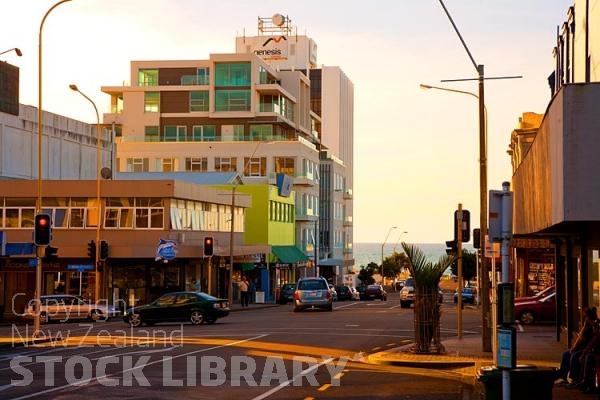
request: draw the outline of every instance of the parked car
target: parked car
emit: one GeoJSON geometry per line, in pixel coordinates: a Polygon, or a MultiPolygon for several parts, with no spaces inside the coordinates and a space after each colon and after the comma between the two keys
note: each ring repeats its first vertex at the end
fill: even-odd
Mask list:
{"type": "MultiPolygon", "coordinates": [[[[40,296],[40,307],[39,311],[40,319],[40,323],[47,323],[51,321],[58,321],[63,322],[86,319],[93,321],[105,321],[112,317],[120,315],[120,310],[111,305],[100,302],[95,304],[87,300],[80,296],[65,294],[57,294],[55,295],[44,295],[40,296]]],[[[26,306],[23,318],[32,319],[36,316],[35,301],[31,300],[26,306]]]]}
{"type": "Polygon", "coordinates": [[[318,308],[333,311],[333,298],[327,281],[321,277],[306,277],[298,280],[294,294],[294,306],[293,311],[297,312],[308,308],[313,309],[318,308]]]}
{"type": "Polygon", "coordinates": [[[405,308],[410,307],[410,305],[414,303],[415,288],[414,287],[414,278],[408,278],[405,282],[404,286],[400,292],[400,307],[405,308]]]}
{"type": "Polygon", "coordinates": [[[338,301],[338,295],[336,290],[333,284],[328,284],[328,286],[330,290],[332,298],[332,301],[338,301]]]}
{"type": "Polygon", "coordinates": [[[365,297],[369,300],[371,300],[378,299],[382,301],[386,301],[387,299],[387,294],[383,287],[381,285],[375,284],[373,285],[368,285],[365,292],[365,297]]]}
{"type": "Polygon", "coordinates": [[[296,285],[297,284],[291,283],[287,283],[282,286],[279,293],[279,298],[278,300],[279,304],[286,304],[289,302],[293,302],[294,298],[294,293],[296,285]]]}
{"type": "Polygon", "coordinates": [[[365,300],[367,299],[366,294],[366,285],[360,285],[356,287],[356,289],[359,294],[359,300],[365,300]]]}
{"type": "Polygon", "coordinates": [[[194,325],[199,325],[203,323],[213,323],[229,314],[229,305],[227,300],[214,297],[203,292],[171,292],[163,295],[151,303],[145,305],[133,307],[127,310],[123,316],[124,321],[133,327],[137,327],[143,324],[150,325],[163,322],[184,322],[188,321],[194,325]]]}
{"type": "Polygon", "coordinates": [[[539,322],[548,322],[556,320],[556,294],[554,290],[550,290],[541,296],[537,296],[520,298],[516,298],[514,304],[514,315],[517,320],[524,324],[531,324],[539,322]]]}
{"type": "Polygon", "coordinates": [[[352,300],[353,298],[353,293],[351,289],[348,285],[340,285],[336,287],[337,296],[338,300],[342,301],[345,300],[352,300]]]}
{"type": "Polygon", "coordinates": [[[401,291],[405,284],[405,280],[399,280],[394,283],[394,290],[398,292],[401,291]]]}
{"type": "MultiPolygon", "coordinates": [[[[476,296],[476,289],[473,287],[464,287],[462,290],[462,302],[466,304],[475,304],[476,296]]],[[[454,298],[453,300],[455,304],[458,303],[458,290],[456,290],[454,294],[454,298]]]]}

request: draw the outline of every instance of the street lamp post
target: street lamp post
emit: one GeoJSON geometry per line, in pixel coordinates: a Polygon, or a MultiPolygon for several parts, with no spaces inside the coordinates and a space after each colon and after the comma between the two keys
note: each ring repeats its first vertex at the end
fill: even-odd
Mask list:
{"type": "MultiPolygon", "coordinates": [[[[40,24],[38,39],[38,127],[38,176],[37,183],[38,195],[36,207],[36,213],[42,212],[42,150],[43,122],[42,99],[42,39],[43,25],[50,12],[58,6],[72,0],[61,0],[53,5],[44,15],[40,24]]],[[[34,301],[36,305],[36,311],[34,319],[34,335],[38,334],[40,327],[40,299],[42,284],[41,247],[36,249],[37,254],[36,279],[36,283],[34,301]]],[[[19,55],[20,49],[17,53],[19,55]]]]}
{"type": "Polygon", "coordinates": [[[20,49],[15,47],[16,48],[13,48],[0,52],[0,55],[13,51],[17,54],[17,56],[21,57],[22,55],[22,53],[20,49]]]}
{"type": "Polygon", "coordinates": [[[384,272],[383,268],[384,254],[384,247],[390,234],[391,234],[392,230],[397,229],[397,226],[392,226],[389,230],[382,244],[381,249],[381,267],[380,271],[382,278],[382,286],[385,286],[384,272]]]}
{"type": "MultiPolygon", "coordinates": [[[[234,218],[235,214],[236,194],[237,188],[240,183],[241,178],[237,179],[232,188],[231,201],[231,223],[230,228],[229,249],[229,253],[230,265],[228,277],[229,277],[228,290],[228,301],[231,307],[233,300],[233,277],[234,255],[234,238],[235,224],[234,218]]],[[[257,151],[260,146],[264,141],[259,141],[255,147],[253,152],[245,164],[242,171],[242,175],[244,174],[252,159],[255,155],[257,151]]]]}
{"type": "Polygon", "coordinates": [[[98,218],[97,220],[96,235],[95,262],[95,291],[94,298],[97,303],[100,299],[99,293],[100,289],[100,280],[98,274],[98,267],[100,259],[100,253],[101,247],[100,242],[101,216],[102,211],[100,195],[100,180],[101,158],[101,134],[100,121],[98,109],[94,101],[89,97],[78,89],[78,87],[74,84],[70,84],[69,87],[72,90],[77,92],[93,105],[96,115],[96,202],[98,210],[97,214],[98,218]]]}
{"type": "Polygon", "coordinates": [[[396,253],[396,249],[398,244],[399,244],[401,239],[403,235],[409,233],[406,231],[402,231],[404,232],[401,232],[397,241],[395,245],[394,244],[393,252],[396,253]]]}

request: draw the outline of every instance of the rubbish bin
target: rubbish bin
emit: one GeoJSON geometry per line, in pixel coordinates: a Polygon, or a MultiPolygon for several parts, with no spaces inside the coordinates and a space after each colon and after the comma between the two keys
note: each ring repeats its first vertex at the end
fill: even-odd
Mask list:
{"type": "MultiPolygon", "coordinates": [[[[557,368],[540,368],[530,365],[519,365],[514,369],[510,369],[510,378],[511,400],[528,400],[532,399],[541,400],[552,400],[552,390],[554,382],[557,377],[557,368]]],[[[484,386],[483,399],[488,400],[502,400],[502,370],[495,367],[482,367],[477,374],[477,380],[481,382],[484,386]]]]}
{"type": "Polygon", "coordinates": [[[256,291],[255,294],[255,303],[259,304],[260,303],[264,303],[265,301],[265,292],[261,291],[256,291]]]}

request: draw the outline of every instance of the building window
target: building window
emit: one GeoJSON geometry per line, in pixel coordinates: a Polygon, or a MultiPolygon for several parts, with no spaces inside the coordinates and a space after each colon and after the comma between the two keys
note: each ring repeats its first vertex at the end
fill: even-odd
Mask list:
{"type": "Polygon", "coordinates": [[[244,172],[244,176],[266,176],[266,167],[267,161],[266,157],[244,157],[244,164],[245,165],[244,172]]]}
{"type": "Polygon", "coordinates": [[[248,62],[241,63],[215,63],[215,86],[250,86],[251,82],[251,64],[248,62]]]}
{"type": "Polygon", "coordinates": [[[205,112],[209,111],[209,91],[190,91],[190,112],[205,112]]]}
{"type": "Polygon", "coordinates": [[[168,125],[164,127],[164,136],[163,141],[167,142],[182,141],[186,141],[187,131],[187,126],[174,126],[168,125]]]}
{"type": "Polygon", "coordinates": [[[196,75],[185,75],[181,77],[181,85],[209,85],[209,67],[204,68],[198,68],[196,75]]]}
{"type": "Polygon", "coordinates": [[[250,90],[215,90],[215,111],[219,112],[230,111],[251,111],[250,90]]]}
{"type": "Polygon", "coordinates": [[[240,124],[241,125],[221,125],[221,141],[245,141],[244,133],[245,135],[245,129],[244,125],[240,124]]]}
{"type": "Polygon", "coordinates": [[[159,160],[158,158],[158,163],[157,170],[163,172],[174,172],[175,170],[175,158],[160,158],[159,160]]]}
{"type": "Polygon", "coordinates": [[[215,171],[222,172],[232,172],[237,171],[237,159],[233,157],[216,157],[215,160],[215,171]]]}
{"type": "Polygon", "coordinates": [[[269,124],[256,124],[250,125],[249,132],[249,139],[254,141],[269,140],[273,137],[273,126],[269,124]]]}
{"type": "Polygon", "coordinates": [[[158,86],[158,69],[138,69],[138,86],[158,86]]]}
{"type": "Polygon", "coordinates": [[[158,92],[145,92],[144,95],[144,111],[149,113],[158,112],[159,112],[159,103],[160,93],[158,92]]]}
{"type": "Polygon", "coordinates": [[[149,162],[148,158],[143,158],[136,157],[132,158],[127,158],[127,172],[148,172],[149,170],[149,162]]]}
{"type": "Polygon", "coordinates": [[[194,172],[207,172],[208,170],[207,159],[206,157],[187,157],[185,160],[185,171],[194,172]]]}
{"type": "Polygon", "coordinates": [[[159,126],[145,126],[144,131],[145,129],[145,136],[144,141],[149,142],[157,142],[160,140],[159,131],[159,126]]]}
{"type": "Polygon", "coordinates": [[[274,173],[283,173],[290,176],[295,176],[295,158],[291,157],[274,157],[274,173]]]}
{"type": "Polygon", "coordinates": [[[192,131],[193,129],[193,141],[216,141],[216,125],[199,125],[197,126],[193,126],[192,131]]]}

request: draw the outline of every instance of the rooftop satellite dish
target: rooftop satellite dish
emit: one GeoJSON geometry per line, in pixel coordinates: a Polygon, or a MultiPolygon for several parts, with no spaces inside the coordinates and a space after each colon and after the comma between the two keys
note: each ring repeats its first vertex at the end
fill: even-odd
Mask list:
{"type": "Polygon", "coordinates": [[[285,17],[282,15],[278,13],[277,13],[272,16],[272,21],[274,25],[278,26],[282,26],[285,22],[285,17]]]}

